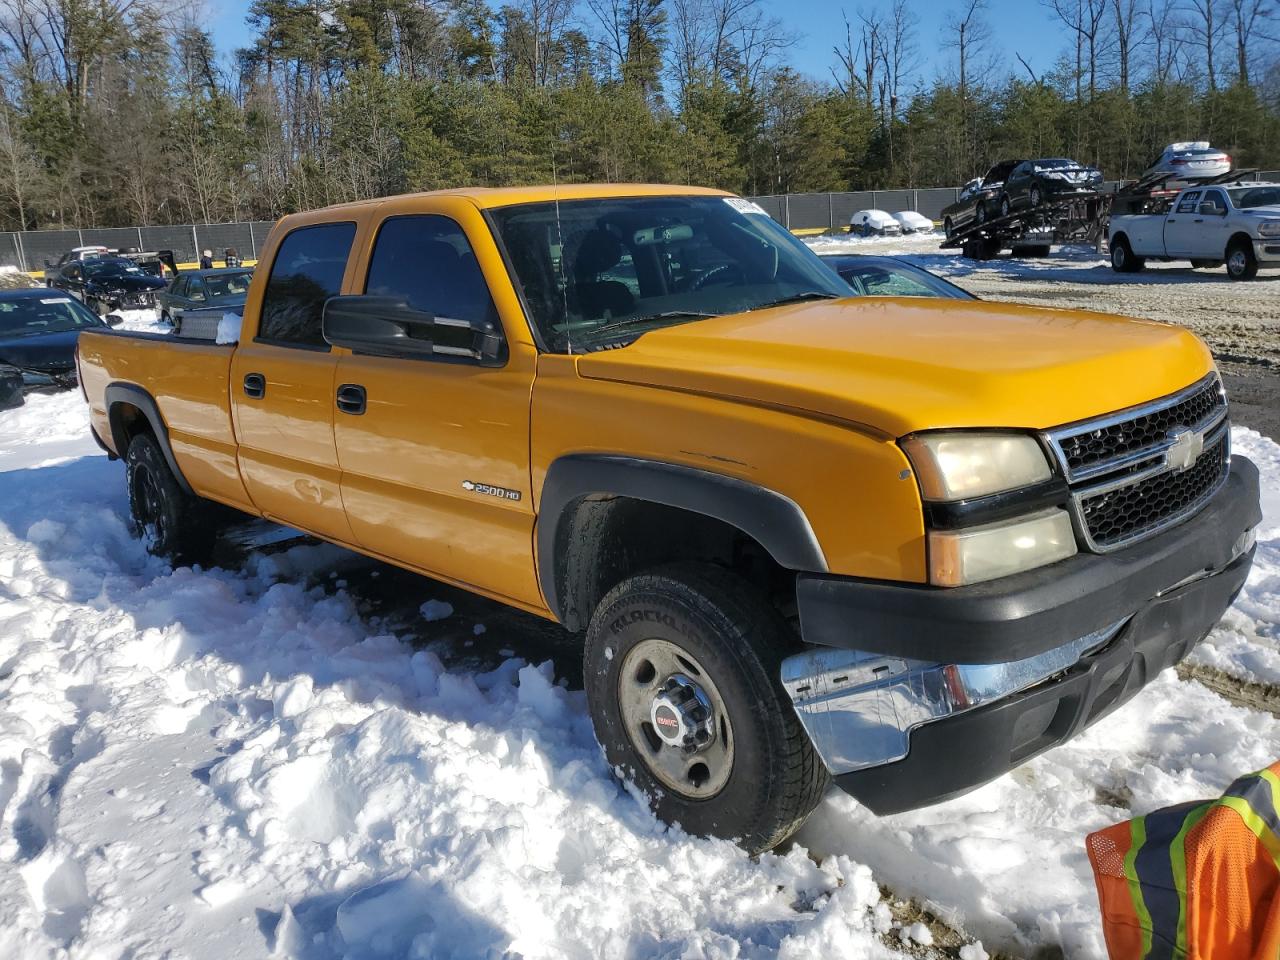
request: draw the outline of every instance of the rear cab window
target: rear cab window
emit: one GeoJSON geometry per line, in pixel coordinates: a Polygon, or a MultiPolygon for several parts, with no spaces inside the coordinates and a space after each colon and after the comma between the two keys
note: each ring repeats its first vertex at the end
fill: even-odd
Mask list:
{"type": "Polygon", "coordinates": [[[1192,213],[1196,212],[1197,203],[1202,192],[1197,190],[1188,192],[1183,194],[1178,203],[1175,212],[1179,214],[1192,213]]]}
{"type": "Polygon", "coordinates": [[[289,233],[281,243],[272,265],[263,299],[260,322],[255,341],[281,346],[326,351],[330,349],[322,334],[322,312],[325,301],[339,294],[356,231],[355,222],[337,222],[300,227],[289,233]]]}

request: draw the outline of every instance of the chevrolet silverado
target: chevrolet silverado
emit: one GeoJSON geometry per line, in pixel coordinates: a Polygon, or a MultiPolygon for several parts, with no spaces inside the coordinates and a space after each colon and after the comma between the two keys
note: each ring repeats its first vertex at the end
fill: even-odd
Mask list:
{"type": "Polygon", "coordinates": [[[1180,327],[1067,310],[938,298],[855,297],[838,275],[754,204],[716,191],[684,187],[606,185],[460,190],[388,198],[285,217],[272,232],[251,285],[236,345],[162,334],[92,331],[80,335],[78,359],[95,438],[125,465],[132,518],[153,551],[197,560],[217,536],[218,505],[269,519],[559,622],[581,638],[588,709],[608,763],[667,821],[762,851],[801,825],[832,780],[879,814],[907,810],[965,792],[1077,734],[1184,656],[1214,625],[1246,580],[1259,516],[1257,470],[1231,453],[1227,401],[1207,347],[1180,327]]]}

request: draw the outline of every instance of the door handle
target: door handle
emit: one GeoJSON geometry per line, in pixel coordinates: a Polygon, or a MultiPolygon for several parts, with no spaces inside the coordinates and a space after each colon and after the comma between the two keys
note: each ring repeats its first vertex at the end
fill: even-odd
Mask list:
{"type": "Polygon", "coordinates": [[[1192,221],[1195,223],[1203,223],[1205,219],[1201,218],[1196,218],[1192,221]]]}
{"type": "Polygon", "coordinates": [[[353,415],[361,415],[366,411],[367,395],[365,388],[357,384],[344,384],[338,387],[336,394],[336,401],[338,409],[345,413],[353,415]]]}
{"type": "Polygon", "coordinates": [[[245,375],[243,382],[243,388],[246,396],[253,399],[259,399],[264,397],[266,388],[266,381],[264,375],[257,373],[250,373],[245,375]]]}

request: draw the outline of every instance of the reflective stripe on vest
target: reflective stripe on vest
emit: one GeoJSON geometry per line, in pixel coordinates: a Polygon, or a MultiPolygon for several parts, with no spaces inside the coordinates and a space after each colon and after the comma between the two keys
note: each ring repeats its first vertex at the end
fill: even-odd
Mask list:
{"type": "Polygon", "coordinates": [[[1131,821],[1131,846],[1125,858],[1125,872],[1133,907],[1143,929],[1143,960],[1183,960],[1187,955],[1187,891],[1186,836],[1215,806],[1232,809],[1271,856],[1280,871],[1280,777],[1268,769],[1237,779],[1217,801],[1184,803],[1131,821]]]}

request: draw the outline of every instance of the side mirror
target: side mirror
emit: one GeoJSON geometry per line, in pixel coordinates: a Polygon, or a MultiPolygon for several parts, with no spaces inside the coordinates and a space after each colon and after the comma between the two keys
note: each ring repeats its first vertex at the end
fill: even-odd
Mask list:
{"type": "Polygon", "coordinates": [[[350,349],[357,353],[390,357],[415,357],[423,359],[438,357],[457,357],[477,361],[484,365],[500,365],[505,359],[505,342],[496,322],[475,322],[439,316],[413,308],[402,298],[366,295],[335,296],[325,302],[322,317],[323,338],[330,344],[350,349]]]}
{"type": "Polygon", "coordinates": [[[1204,216],[1222,216],[1226,213],[1225,209],[1219,207],[1214,201],[1204,201],[1199,204],[1197,208],[1198,214],[1204,216]]]}

